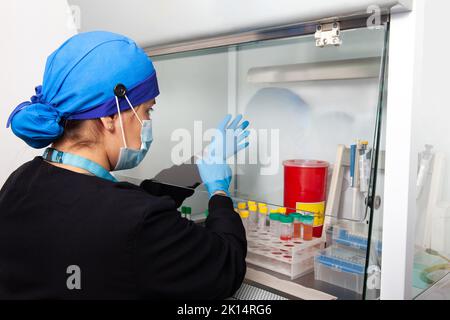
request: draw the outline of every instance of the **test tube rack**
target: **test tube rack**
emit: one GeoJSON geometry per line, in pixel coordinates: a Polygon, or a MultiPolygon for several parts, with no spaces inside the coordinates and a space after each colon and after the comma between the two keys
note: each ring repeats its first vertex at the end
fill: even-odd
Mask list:
{"type": "Polygon", "coordinates": [[[325,248],[325,242],[322,238],[314,239],[311,241],[304,241],[300,239],[294,239],[291,241],[283,241],[267,232],[259,230],[247,230],[248,251],[247,256],[247,262],[252,264],[284,275],[289,277],[293,280],[313,271],[314,269],[314,259],[315,253],[325,248]]]}

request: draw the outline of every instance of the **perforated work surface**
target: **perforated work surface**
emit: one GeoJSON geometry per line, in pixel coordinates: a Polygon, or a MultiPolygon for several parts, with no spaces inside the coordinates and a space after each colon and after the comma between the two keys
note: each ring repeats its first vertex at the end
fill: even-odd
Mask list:
{"type": "Polygon", "coordinates": [[[288,300],[288,299],[265,290],[249,285],[244,283],[241,287],[235,294],[232,299],[239,300],[288,300]]]}

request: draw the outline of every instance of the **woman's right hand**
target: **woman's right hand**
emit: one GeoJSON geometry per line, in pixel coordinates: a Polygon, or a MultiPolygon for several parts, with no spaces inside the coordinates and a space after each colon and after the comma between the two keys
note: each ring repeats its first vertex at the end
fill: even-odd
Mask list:
{"type": "Polygon", "coordinates": [[[229,188],[232,178],[232,171],[229,165],[225,163],[220,164],[208,163],[201,159],[197,160],[197,165],[202,180],[211,198],[216,192],[224,192],[228,196],[230,196],[229,192],[229,188]]]}

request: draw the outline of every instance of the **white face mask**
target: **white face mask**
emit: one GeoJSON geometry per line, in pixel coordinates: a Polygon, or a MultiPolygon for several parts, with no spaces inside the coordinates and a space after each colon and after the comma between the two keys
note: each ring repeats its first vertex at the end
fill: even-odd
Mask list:
{"type": "Polygon", "coordinates": [[[128,148],[125,139],[125,134],[120,110],[119,105],[118,99],[116,96],[116,102],[118,110],[120,123],[122,132],[122,136],[124,145],[120,150],[118,161],[115,167],[112,171],[117,171],[131,169],[137,167],[140,163],[145,157],[149,150],[153,140],[152,129],[152,120],[147,120],[141,121],[135,110],[126,96],[125,97],[127,101],[135,115],[141,124],[141,146],[139,150],[128,148]]]}

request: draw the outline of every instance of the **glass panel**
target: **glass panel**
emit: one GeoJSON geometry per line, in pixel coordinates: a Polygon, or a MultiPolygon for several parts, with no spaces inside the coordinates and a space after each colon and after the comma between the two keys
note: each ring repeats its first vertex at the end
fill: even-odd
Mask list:
{"type": "Polygon", "coordinates": [[[374,153],[371,164],[372,172],[368,196],[370,204],[366,205],[366,221],[368,238],[366,252],[366,270],[364,280],[363,299],[368,300],[374,300],[379,299],[381,291],[381,271],[382,237],[383,213],[384,177],[386,141],[385,137],[386,127],[386,119],[388,66],[389,38],[389,22],[384,25],[386,30],[385,37],[385,43],[382,56],[382,62],[379,89],[378,112],[374,136],[374,153]]]}
{"type": "MultiPolygon", "coordinates": [[[[368,140],[371,146],[377,113],[379,74],[384,37],[384,30],[359,29],[343,32],[343,38],[345,43],[342,47],[320,48],[315,47],[313,36],[263,42],[243,45],[238,48],[237,77],[237,112],[244,114],[258,134],[252,134],[253,140],[247,153],[247,164],[237,166],[237,194],[242,197],[279,205],[290,206],[284,200],[284,174],[283,161],[293,159],[308,159],[321,160],[333,164],[340,144],[348,145],[355,143],[357,139],[368,140]],[[336,76],[334,80],[310,81],[296,81],[296,77],[303,79],[303,74],[320,69],[324,78],[334,71],[324,69],[323,62],[332,61],[336,64],[343,61],[350,61],[336,76]],[[375,57],[376,74],[366,78],[342,80],[362,64],[361,59],[375,57]],[[258,148],[258,163],[253,165],[248,153],[258,148]]],[[[363,201],[357,203],[358,207],[352,215],[352,203],[353,193],[349,185],[349,174],[345,174],[341,195],[339,217],[345,219],[364,220],[365,208],[363,201]]],[[[332,166],[328,172],[328,187],[330,187],[332,166]]],[[[295,204],[291,203],[291,209],[295,210],[295,204]]]]}
{"type": "MultiPolygon", "coordinates": [[[[353,299],[360,299],[364,296],[376,298],[378,292],[367,294],[365,290],[367,258],[375,265],[379,265],[382,207],[370,212],[367,203],[377,176],[376,196],[383,187],[383,142],[377,139],[383,130],[377,130],[382,116],[379,100],[386,30],[381,28],[375,30],[359,29],[342,31],[343,46],[318,48],[313,35],[283,39],[264,41],[185,53],[171,54],[154,58],[162,95],[157,98],[156,111],[152,114],[155,140],[149,155],[138,168],[120,174],[130,180],[155,178],[163,183],[190,188],[195,184],[196,168],[190,161],[193,155],[199,154],[208,143],[206,130],[215,127],[226,114],[242,114],[251,124],[250,147],[231,161],[234,177],[231,192],[237,208],[239,202],[253,201],[268,204],[268,211],[283,208],[289,213],[297,211],[306,216],[312,216],[313,240],[289,242],[293,247],[278,250],[282,257],[263,257],[260,244],[273,236],[270,231],[249,231],[249,262],[304,285],[318,288],[333,295],[353,299]],[[291,253],[301,249],[302,254],[290,256],[285,250],[291,253]],[[376,153],[380,158],[378,166],[374,162],[376,153]],[[371,254],[367,254],[367,243],[371,244],[371,254]],[[352,144],[356,147],[352,162],[352,144]],[[293,159],[286,168],[282,164],[293,159]],[[356,172],[353,180],[350,172],[356,172]]],[[[196,220],[204,220],[209,197],[201,185],[183,205],[192,208],[192,217],[196,220]]]]}
{"type": "MultiPolygon", "coordinates": [[[[149,154],[138,168],[132,170],[120,172],[119,174],[142,179],[153,178],[163,170],[189,161],[192,155],[200,153],[205,142],[202,141],[204,131],[210,128],[214,128],[228,111],[228,48],[220,48],[190,53],[179,53],[161,57],[153,58],[154,64],[157,71],[159,85],[161,94],[156,99],[156,105],[152,114],[153,124],[154,140],[149,154]],[[179,143],[179,139],[186,136],[190,141],[183,140],[187,146],[185,153],[178,154],[176,147],[179,143]]],[[[183,186],[177,178],[169,175],[161,180],[161,182],[183,186]]]]}
{"type": "MultiPolygon", "coordinates": [[[[423,106],[415,111],[421,129],[413,132],[413,142],[418,151],[416,210],[415,243],[415,251],[413,271],[412,295],[418,299],[437,299],[448,300],[450,296],[448,288],[450,268],[450,171],[449,167],[450,155],[450,141],[445,133],[449,133],[448,109],[442,101],[442,94],[448,90],[448,85],[437,80],[430,83],[424,83],[421,87],[421,96],[426,98],[423,106]]],[[[436,50],[428,49],[424,55],[423,79],[436,79],[436,73],[445,74],[448,69],[440,62],[446,57],[444,52],[433,52],[436,50]]]]}
{"type": "MultiPolygon", "coordinates": [[[[450,154],[450,148],[443,139],[424,132],[420,134],[428,137],[427,143],[431,143],[426,145],[420,155],[420,165],[418,171],[418,183],[416,235],[412,290],[413,296],[417,297],[428,290],[431,290],[422,296],[436,296],[434,291],[439,289],[438,282],[450,273],[450,221],[449,217],[450,211],[450,202],[449,196],[450,177],[448,173],[447,164],[450,154]]],[[[432,126],[438,126],[443,131],[447,125],[439,119],[435,119],[432,126]]]]}
{"type": "MultiPolygon", "coordinates": [[[[137,169],[123,172],[119,174],[140,179],[153,177],[163,170],[189,160],[191,155],[199,153],[208,142],[197,136],[195,130],[201,133],[216,126],[227,113],[242,113],[251,123],[251,128],[257,131],[250,137],[261,140],[248,149],[255,149],[258,157],[256,164],[248,164],[251,160],[247,150],[246,165],[237,165],[236,196],[283,206],[283,161],[290,159],[315,159],[335,163],[338,144],[350,144],[358,139],[368,140],[371,145],[377,111],[378,89],[378,73],[384,34],[383,30],[358,29],[343,32],[344,45],[340,47],[315,48],[313,35],[286,39],[257,42],[249,44],[161,56],[154,58],[162,94],[157,99],[157,105],[153,114],[155,139],[150,154],[137,169]],[[296,74],[288,81],[265,83],[264,67],[272,68],[268,73],[275,72],[288,74],[290,66],[299,73],[302,81],[296,81],[296,74]],[[319,69],[319,77],[333,77],[336,71],[324,62],[338,65],[342,60],[347,63],[341,66],[347,71],[339,73],[337,79],[318,81],[305,81],[301,73],[314,73],[315,68],[319,69]],[[189,148],[183,153],[178,153],[180,144],[179,138],[184,133],[189,133],[191,141],[183,141],[189,148]],[[270,151],[272,135],[279,135],[279,152],[270,151]],[[358,77],[355,72],[362,78],[341,80],[344,77],[358,77]],[[273,159],[263,159],[266,154],[273,159]]],[[[174,183],[170,179],[161,182],[174,183]]],[[[332,170],[327,173],[330,180],[332,170]]]]}

